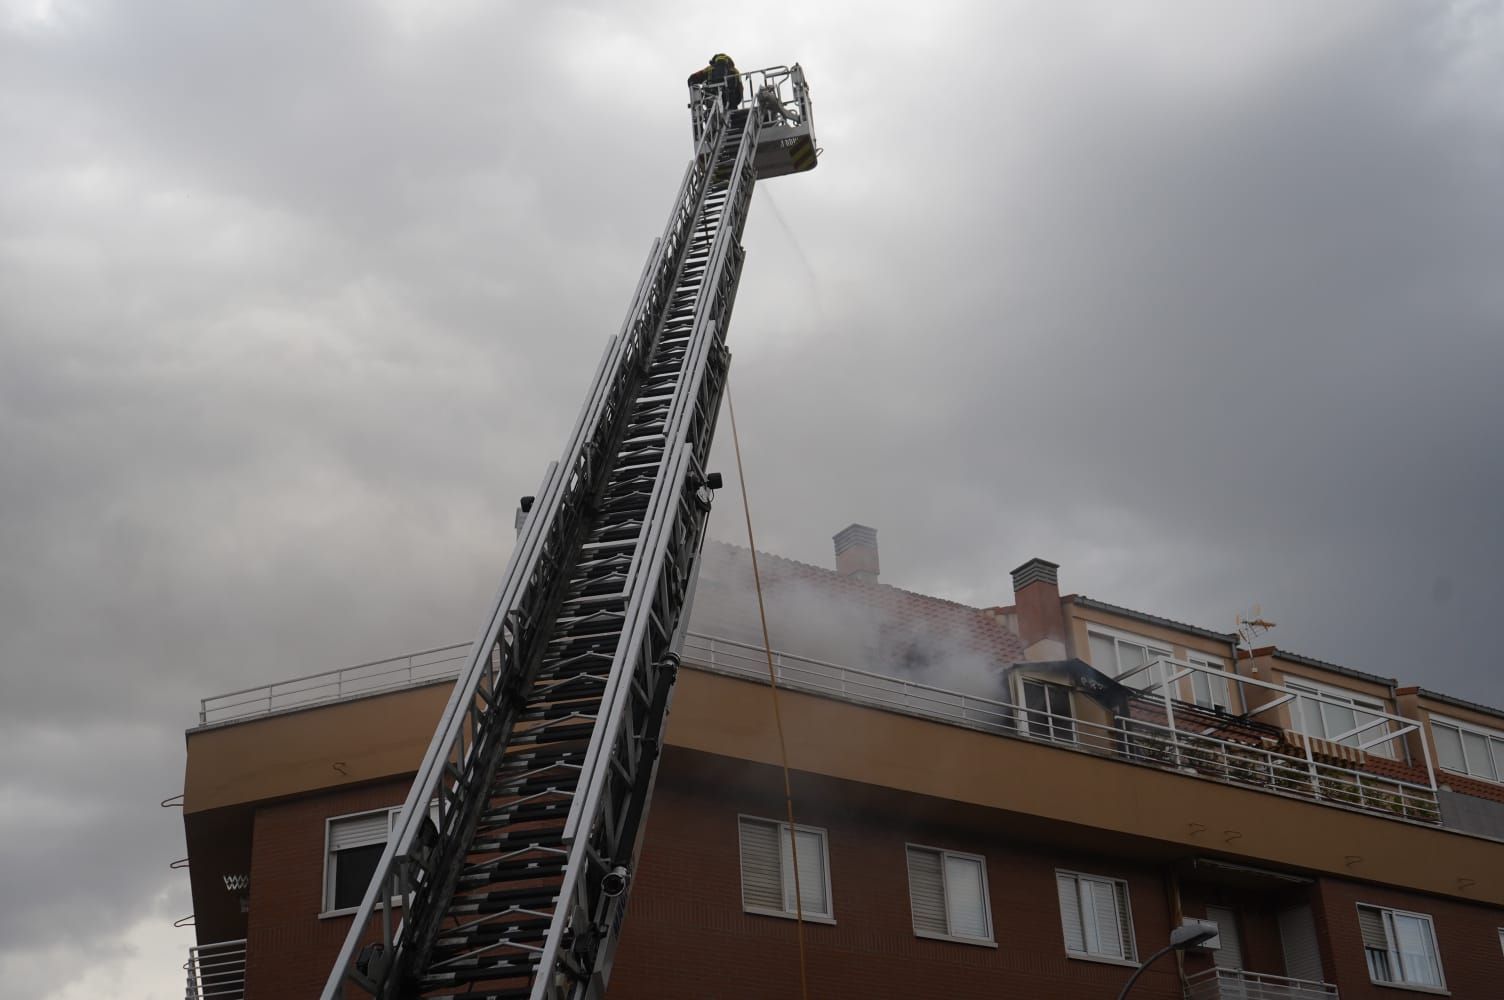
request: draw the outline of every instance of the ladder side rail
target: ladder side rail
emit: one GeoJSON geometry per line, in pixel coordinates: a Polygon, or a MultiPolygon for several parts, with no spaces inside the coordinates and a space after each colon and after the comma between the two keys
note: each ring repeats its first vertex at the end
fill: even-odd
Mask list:
{"type": "MultiPolygon", "coordinates": [[[[616,429],[630,413],[638,373],[645,366],[653,335],[661,324],[688,245],[688,232],[683,226],[670,223],[668,240],[656,240],[619,340],[620,362],[613,367],[614,391],[597,399],[593,419],[598,433],[588,444],[583,456],[592,461],[609,454],[616,429]]],[[[415,919],[413,941],[420,961],[438,932],[438,919],[449,899],[481,812],[495,760],[477,756],[485,762],[475,771],[477,791],[467,798],[475,803],[466,814],[461,834],[444,840],[448,848],[440,866],[439,876],[444,886],[423,915],[434,914],[419,930],[415,919]]],[[[680,192],[678,209],[671,218],[692,217],[705,188],[709,153],[708,147],[690,166],[680,192]]],[[[594,494],[611,470],[593,467],[580,475],[580,498],[594,494]]],[[[529,686],[540,659],[530,652],[517,657],[516,676],[523,678],[522,687],[529,686]]],[[[506,720],[499,738],[488,741],[488,748],[499,753],[510,736],[511,719],[506,720]]],[[[540,624],[552,616],[539,613],[522,616],[525,621],[540,624]]],[[[560,566],[559,579],[567,578],[567,566],[560,566]]]]}
{"type": "MultiPolygon", "coordinates": [[[[586,752],[581,762],[580,788],[593,790],[573,800],[566,822],[564,835],[566,843],[578,833],[587,802],[593,802],[596,773],[602,764],[601,749],[609,727],[598,723],[592,731],[586,752]]],[[[629,594],[637,593],[642,568],[645,564],[644,555],[652,550],[645,544],[647,534],[656,525],[656,518],[647,518],[644,522],[624,589],[629,594]]],[[[727,230],[724,226],[717,231],[701,288],[714,288],[716,278],[726,259],[727,230]]],[[[617,691],[623,681],[618,659],[614,662],[603,695],[601,720],[611,719],[611,710],[606,707],[618,705],[617,691]]],[[[675,435],[677,420],[675,414],[683,411],[682,399],[688,394],[681,375],[665,424],[665,441],[671,444],[683,439],[675,435]]],[[[747,129],[753,132],[753,142],[749,144],[744,131],[736,167],[732,173],[732,180],[740,180],[744,159],[750,164],[750,150],[755,148],[755,125],[753,117],[749,115],[747,129]]],[[[691,342],[704,337],[704,312],[713,297],[702,292],[696,304],[696,317],[691,342]]],[[[654,484],[654,498],[666,485],[661,469],[654,484]]],[[[698,356],[693,346],[686,353],[686,361],[698,356]]],[[[729,193],[721,215],[734,204],[729,193]]],[[[667,463],[672,453],[666,450],[663,463],[667,463]]]]}
{"type": "MultiPolygon", "coordinates": [[[[657,523],[657,517],[649,516],[644,518],[635,546],[633,558],[623,585],[623,593],[633,594],[642,563],[647,534],[657,523]]],[[[598,724],[593,728],[581,766],[579,788],[586,788],[599,759],[599,749],[602,739],[602,727],[598,724]]],[[[699,213],[687,217],[681,212],[670,227],[688,246],[692,234],[700,222],[699,213]]],[[[670,461],[673,452],[670,447],[665,453],[655,478],[648,509],[656,510],[661,503],[662,492],[666,486],[662,467],[670,461]]],[[[582,799],[578,794],[572,802],[566,822],[564,836],[567,844],[578,824],[582,799]]],[[[614,692],[619,683],[620,673],[613,662],[602,698],[602,707],[614,704],[614,692]]],[[[707,183],[702,191],[700,202],[709,191],[708,176],[713,168],[714,150],[712,146],[703,161],[696,159],[703,166],[707,183]]],[[[680,381],[670,403],[671,413],[684,389],[680,381]]],[[[678,440],[672,436],[672,422],[665,421],[665,443],[678,440]]],[[[714,272],[708,266],[701,287],[710,284],[714,272]]],[[[725,115],[717,114],[711,118],[712,124],[725,124],[725,115]]],[[[672,296],[673,287],[664,289],[665,301],[672,296]]],[[[695,305],[697,310],[703,306],[703,294],[695,305]]],[[[711,263],[717,259],[712,250],[711,263]]],[[[711,136],[718,134],[718,130],[712,130],[711,136]]]]}
{"type": "MultiPolygon", "coordinates": [[[[672,435],[688,400],[694,397],[683,391],[683,373],[695,371],[698,360],[706,350],[703,327],[707,305],[713,298],[704,291],[714,289],[717,276],[723,273],[728,244],[727,223],[734,218],[745,219],[745,206],[741,207],[739,213],[733,211],[740,203],[742,190],[750,195],[750,182],[747,177],[751,170],[756,147],[757,125],[755,116],[749,114],[740,139],[737,158],[731,172],[731,185],[721,212],[721,221],[712,247],[696,309],[693,334],[681,368],[680,388],[673,397],[665,423],[666,442],[671,443],[682,440],[672,435]]],[[[642,566],[643,543],[649,524],[644,524],[635,558],[628,572],[626,587],[630,590],[642,566]]],[[[729,239],[732,246],[739,245],[741,227],[738,223],[729,239]]],[[[591,757],[587,754],[586,767],[591,765],[591,757]]]]}
{"type": "MultiPolygon", "coordinates": [[[[614,337],[607,345],[586,407],[581,410],[566,456],[566,468],[551,466],[507,569],[480,637],[472,648],[471,660],[458,681],[394,830],[338,957],[324,997],[338,996],[338,986],[352,966],[361,933],[382,905],[383,888],[409,860],[417,833],[429,813],[429,803],[438,795],[442,835],[456,833],[459,808],[463,795],[457,794],[465,773],[483,735],[487,711],[476,703],[484,682],[493,691],[509,659],[491,656],[509,614],[520,610],[523,587],[538,584],[538,562],[548,539],[558,533],[562,494],[567,490],[577,496],[593,484],[594,453],[588,447],[598,437],[604,410],[628,394],[631,366],[621,337],[614,337]],[[445,773],[457,780],[446,795],[438,792],[445,773]],[[471,734],[472,747],[464,747],[466,730],[471,734]],[[591,428],[598,432],[585,439],[591,428]]],[[[665,295],[650,296],[650,274],[676,274],[678,261],[669,259],[669,245],[655,241],[624,327],[639,335],[628,338],[635,354],[644,349],[644,314],[662,310],[665,295]]],[[[680,202],[699,195],[689,187],[695,173],[692,164],[680,193],[680,202]]],[[[395,934],[382,935],[390,959],[393,939],[402,937],[401,925],[395,934]]],[[[414,894],[424,883],[409,877],[409,908],[414,894]]],[[[380,988],[377,980],[355,976],[364,988],[380,988]]],[[[615,414],[619,421],[627,408],[618,404],[615,414]]]]}
{"type": "MultiPolygon", "coordinates": [[[[749,114],[747,127],[731,177],[721,224],[707,277],[716,279],[700,303],[690,350],[686,353],[685,370],[696,392],[676,394],[666,422],[671,431],[670,441],[685,441],[697,423],[696,411],[701,405],[707,359],[716,351],[725,351],[726,334],[745,255],[740,243],[755,182],[754,162],[758,133],[757,117],[749,114]]],[[[717,415],[720,396],[717,392],[714,402],[717,415]]]]}
{"type": "MultiPolygon", "coordinates": [[[[643,833],[659,763],[679,662],[674,643],[682,637],[681,628],[710,511],[690,489],[681,490],[653,589],[653,614],[641,637],[638,658],[641,695],[627,706],[635,718],[621,732],[615,749],[619,757],[631,765],[609,779],[617,787],[608,791],[609,812],[604,809],[590,838],[597,843],[596,851],[627,867],[628,877],[621,893],[613,898],[598,892],[591,911],[597,926],[604,928],[588,971],[588,977],[576,984],[572,1000],[601,1000],[605,994],[631,889],[631,873],[635,873],[644,841],[643,833]]],[[[703,476],[703,463],[691,444],[681,446],[689,455],[689,476],[703,476]]]]}
{"type": "MultiPolygon", "coordinates": [[[[655,274],[672,274],[677,269],[666,266],[667,240],[660,237],[653,242],[619,335],[609,339],[587,397],[587,402],[578,415],[562,460],[565,470],[573,467],[580,452],[583,438],[590,429],[599,425],[601,411],[610,397],[600,389],[610,376],[622,372],[621,356],[632,343],[632,334],[651,301],[649,279],[655,274]]],[[[531,557],[530,547],[539,534],[532,531],[533,523],[542,511],[552,509],[546,502],[549,483],[555,481],[547,475],[507,568],[486,623],[472,648],[471,661],[462,675],[444,717],[449,718],[463,686],[468,686],[472,676],[489,657],[488,646],[495,640],[507,611],[515,610],[515,602],[507,599],[508,594],[516,590],[515,567],[520,551],[531,557]]],[[[405,809],[398,828],[399,839],[410,843],[415,825],[405,809]]],[[[687,198],[695,167],[693,160],[687,168],[676,200],[682,205],[687,198]]],[[[419,773],[424,776],[433,768],[437,739],[431,745],[419,773]]],[[[418,809],[415,816],[420,820],[425,810],[418,809]]]]}
{"type": "MultiPolygon", "coordinates": [[[[356,973],[352,968],[359,939],[379,907],[384,915],[383,886],[400,883],[398,869],[409,862],[414,841],[445,774],[455,778],[446,795],[440,795],[441,838],[452,845],[463,819],[461,807],[470,802],[468,827],[472,830],[478,794],[462,795],[467,778],[488,779],[475,765],[482,749],[500,749],[495,740],[487,740],[487,720],[494,712],[495,699],[479,697],[486,681],[492,693],[508,667],[526,661],[514,643],[505,644],[512,656],[492,656],[511,616],[524,609],[526,594],[539,595],[563,575],[561,566],[540,580],[539,565],[548,541],[558,542],[565,520],[578,523],[584,494],[596,487],[595,458],[604,452],[600,442],[629,411],[633,355],[640,357],[648,346],[644,334],[656,329],[654,313],[662,313],[687,240],[688,228],[674,224],[687,215],[692,218],[708,181],[708,162],[716,136],[708,133],[687,170],[668,230],[671,239],[655,241],[623,327],[632,334],[608,342],[590,395],[577,420],[563,467],[552,465],[505,574],[485,627],[457,684],[369,888],[356,915],[323,996],[338,997],[346,974],[373,993],[381,989],[380,973],[393,966],[393,942],[402,938],[402,929],[384,930],[385,962],[375,978],[356,973]],[[562,520],[558,514],[571,499],[574,516],[562,520]],[[614,420],[602,418],[614,401],[614,420]],[[467,729],[473,741],[467,751],[463,741],[467,729]],[[648,279],[656,270],[658,279],[650,288],[648,279]]],[[[417,892],[432,883],[432,879],[409,878],[408,904],[410,916],[417,892]]]]}
{"type": "MultiPolygon", "coordinates": [[[[536,562],[547,519],[530,517],[514,551],[502,584],[495,597],[487,629],[472,647],[467,667],[461,672],[403,807],[394,836],[389,837],[372,880],[367,889],[321,996],[326,1000],[343,996],[342,985],[347,973],[369,991],[377,988],[374,980],[353,973],[353,964],[361,936],[381,903],[382,888],[396,874],[399,861],[410,848],[416,826],[413,822],[416,802],[423,802],[422,813],[426,815],[428,802],[457,739],[457,732],[469,720],[480,678],[491,655],[495,624],[500,618],[516,581],[518,564],[536,562]]],[[[561,479],[557,463],[550,463],[537,496],[546,501],[552,498],[561,479]]],[[[390,950],[392,941],[384,934],[382,943],[390,950]]]]}
{"type": "MultiPolygon", "coordinates": [[[[628,699],[625,710],[638,710],[638,720],[619,731],[614,755],[627,764],[612,768],[605,779],[621,788],[607,788],[599,821],[589,832],[586,858],[626,866],[629,875],[620,895],[610,898],[600,891],[589,897],[576,884],[572,919],[588,921],[601,930],[588,965],[567,996],[571,1000],[603,1000],[614,964],[620,930],[632,889],[632,875],[637,871],[666,729],[695,587],[711,505],[695,496],[695,483],[703,483],[711,432],[706,431],[680,446],[689,453],[689,480],[679,492],[666,552],[660,559],[648,626],[639,636],[635,667],[636,699],[628,699]]],[[[700,388],[713,424],[728,375],[729,353],[723,349],[700,388]]]]}
{"type": "MultiPolygon", "coordinates": [[[[564,926],[573,928],[575,942],[590,941],[606,919],[599,882],[609,868],[634,855],[640,816],[646,805],[652,771],[644,775],[637,735],[625,722],[629,700],[635,694],[649,705],[658,704],[638,675],[662,667],[664,656],[671,651],[686,588],[683,581],[671,596],[660,593],[671,539],[685,536],[678,517],[670,516],[669,507],[683,503],[688,469],[704,463],[695,446],[709,447],[709,434],[695,433],[696,418],[717,409],[703,399],[708,386],[716,403],[724,385],[724,368],[707,378],[712,348],[721,345],[743,257],[738,242],[754,178],[751,162],[756,140],[756,120],[750,115],[740,141],[705,278],[685,366],[690,369],[680,382],[672,404],[677,414],[666,429],[667,440],[679,443],[673,468],[657,478],[647,526],[652,528],[638,554],[640,571],[634,582],[626,620],[581,776],[585,795],[574,800],[564,834],[571,851],[550,936],[551,949],[543,957],[533,996],[542,999],[558,986],[556,973],[573,966],[571,978],[586,983],[600,966],[598,954],[587,969],[558,952],[564,926]],[[606,784],[617,777],[623,787],[607,792],[606,784]]],[[[677,562],[687,574],[692,564],[676,549],[677,562]]],[[[717,360],[728,360],[722,348],[717,360]]],[[[667,690],[661,704],[666,712],[667,690]]]]}
{"type": "MultiPolygon", "coordinates": [[[[601,878],[618,859],[594,850],[589,836],[578,836],[571,841],[566,833],[569,857],[532,992],[533,1000],[567,997],[574,990],[569,981],[582,981],[590,972],[596,935],[600,929],[595,918],[602,897],[601,878]],[[565,930],[573,931],[572,948],[564,950],[565,930]]],[[[638,654],[648,616],[643,613],[650,597],[639,592],[634,594],[628,612],[629,633],[625,630],[611,671],[614,679],[636,668],[642,661],[638,654]]],[[[675,500],[685,492],[692,456],[687,445],[673,450],[670,456],[670,467],[661,474],[673,487],[670,497],[675,500]]],[[[670,535],[666,531],[657,533],[653,563],[661,571],[670,535]]],[[[608,714],[604,706],[596,726],[597,735],[608,714]]],[[[657,572],[642,580],[656,584],[657,572]]],[[[617,763],[625,769],[632,763],[626,759],[617,763]]]]}

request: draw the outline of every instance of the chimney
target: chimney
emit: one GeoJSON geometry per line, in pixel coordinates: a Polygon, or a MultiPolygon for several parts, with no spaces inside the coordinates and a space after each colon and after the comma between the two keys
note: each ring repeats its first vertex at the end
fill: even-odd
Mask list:
{"type": "Polygon", "coordinates": [[[1058,645],[1058,653],[1044,658],[1064,658],[1065,627],[1058,584],[1057,564],[1035,557],[1012,571],[1019,636],[1027,650],[1043,640],[1049,640],[1058,645]]]}
{"type": "Polygon", "coordinates": [[[876,530],[870,527],[853,523],[833,536],[837,572],[844,577],[851,577],[864,582],[876,582],[879,572],[879,563],[876,530]]]}

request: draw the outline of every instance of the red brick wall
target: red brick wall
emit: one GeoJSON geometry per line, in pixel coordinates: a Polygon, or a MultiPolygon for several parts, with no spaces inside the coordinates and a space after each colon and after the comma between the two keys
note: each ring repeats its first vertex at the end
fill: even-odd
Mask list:
{"type": "MultiPolygon", "coordinates": [[[[1131,971],[1125,967],[1068,959],[1064,951],[1054,880],[1056,866],[1128,880],[1140,957],[1163,945],[1171,922],[1164,864],[1074,853],[1001,833],[973,811],[947,825],[940,816],[962,816],[955,804],[804,776],[795,785],[799,822],[828,830],[835,925],[806,925],[809,994],[822,1000],[1053,998],[1111,999],[1131,971]],[[985,856],[996,949],[916,938],[912,932],[904,851],[906,841],[985,856]]],[[[611,1000],[763,1000],[798,996],[798,954],[793,921],[747,914],[741,908],[737,814],[782,817],[781,778],[776,770],[672,748],[665,753],[612,982],[611,1000]]],[[[248,928],[248,996],[253,1000],[300,1000],[317,997],[348,927],[349,917],[320,919],[326,818],[400,803],[407,789],[400,781],[262,807],[255,818],[248,928]]],[[[1497,942],[1504,911],[1326,879],[1310,895],[1322,934],[1323,963],[1345,1000],[1406,995],[1369,984],[1354,909],[1357,900],[1428,913],[1434,917],[1448,986],[1457,998],[1504,996],[1504,958],[1497,942]]],[[[1280,973],[1283,965],[1274,917],[1235,893],[1187,884],[1181,891],[1186,915],[1202,915],[1206,902],[1241,905],[1244,947],[1250,969],[1280,973]]],[[[1174,959],[1166,958],[1142,978],[1133,995],[1141,1000],[1179,998],[1174,959]]],[[[1207,960],[1191,958],[1188,971],[1204,967],[1207,960]]]]}
{"type": "Polygon", "coordinates": [[[1402,892],[1336,879],[1320,879],[1317,889],[1319,898],[1318,925],[1327,932],[1323,935],[1323,960],[1329,979],[1339,986],[1343,1000],[1394,1000],[1398,997],[1421,995],[1370,982],[1355,908],[1359,902],[1431,915],[1439,949],[1445,982],[1452,996],[1464,1000],[1494,1000],[1504,995],[1504,952],[1500,948],[1499,929],[1504,926],[1504,910],[1402,892]]]}
{"type": "MultiPolygon", "coordinates": [[[[934,812],[934,803],[910,795],[907,811],[872,813],[841,806],[840,782],[815,782],[796,795],[799,823],[827,828],[835,925],[805,925],[810,997],[873,1000],[877,998],[1113,998],[1132,969],[1066,958],[1055,886],[1055,865],[1128,880],[1139,954],[1145,956],[1167,941],[1169,914],[1165,883],[1155,870],[1129,862],[1073,855],[1000,840],[984,831],[949,829],[926,824],[920,817],[934,812]],[[985,855],[997,949],[917,938],[911,927],[904,846],[909,842],[985,855]]],[[[741,782],[698,782],[685,775],[683,752],[669,751],[661,774],[610,990],[611,1000],[756,1000],[798,996],[798,952],[793,921],[743,913],[741,904],[737,820],[739,812],[771,818],[783,816],[780,777],[770,768],[741,766],[741,782]]],[[[1142,978],[1134,997],[1165,1000],[1180,996],[1172,959],[1167,958],[1142,978]]]]}
{"type": "Polygon", "coordinates": [[[252,850],[250,903],[247,934],[247,1000],[296,1000],[319,997],[350,924],[350,916],[319,919],[323,901],[325,822],[329,817],[402,804],[409,782],[373,785],[261,807],[256,811],[252,850]]]}

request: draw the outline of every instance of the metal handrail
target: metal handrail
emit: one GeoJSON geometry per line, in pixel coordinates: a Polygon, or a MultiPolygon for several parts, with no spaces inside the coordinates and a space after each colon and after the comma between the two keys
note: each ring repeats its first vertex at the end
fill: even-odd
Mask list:
{"type": "Polygon", "coordinates": [[[1245,971],[1240,969],[1213,968],[1186,977],[1185,1000],[1325,1000],[1339,996],[1338,989],[1334,984],[1245,971]]]}
{"type": "Polygon", "coordinates": [[[459,671],[471,644],[463,643],[432,648],[247,688],[202,699],[199,715],[200,725],[237,720],[289,709],[452,679],[459,671]]]}
{"type": "Polygon", "coordinates": [[[239,939],[191,947],[188,959],[183,966],[187,976],[185,1000],[242,1000],[245,994],[246,939],[239,939]]]}
{"type": "MultiPolygon", "coordinates": [[[[778,685],[1011,737],[1021,737],[1099,756],[1108,756],[1204,778],[1398,818],[1439,823],[1439,808],[1434,790],[1400,779],[1318,762],[1313,769],[1307,758],[1120,716],[1109,726],[836,664],[774,652],[774,669],[778,685]]],[[[686,663],[767,684],[766,654],[759,646],[691,633],[684,648],[686,663]]]]}

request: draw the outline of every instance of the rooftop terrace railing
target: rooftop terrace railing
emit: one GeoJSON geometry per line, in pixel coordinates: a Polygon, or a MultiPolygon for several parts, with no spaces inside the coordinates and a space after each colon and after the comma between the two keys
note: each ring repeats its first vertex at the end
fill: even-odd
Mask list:
{"type": "Polygon", "coordinates": [[[434,648],[281,681],[206,698],[201,701],[198,724],[205,725],[242,720],[281,711],[423,685],[456,678],[471,645],[466,643],[434,648]]]}

